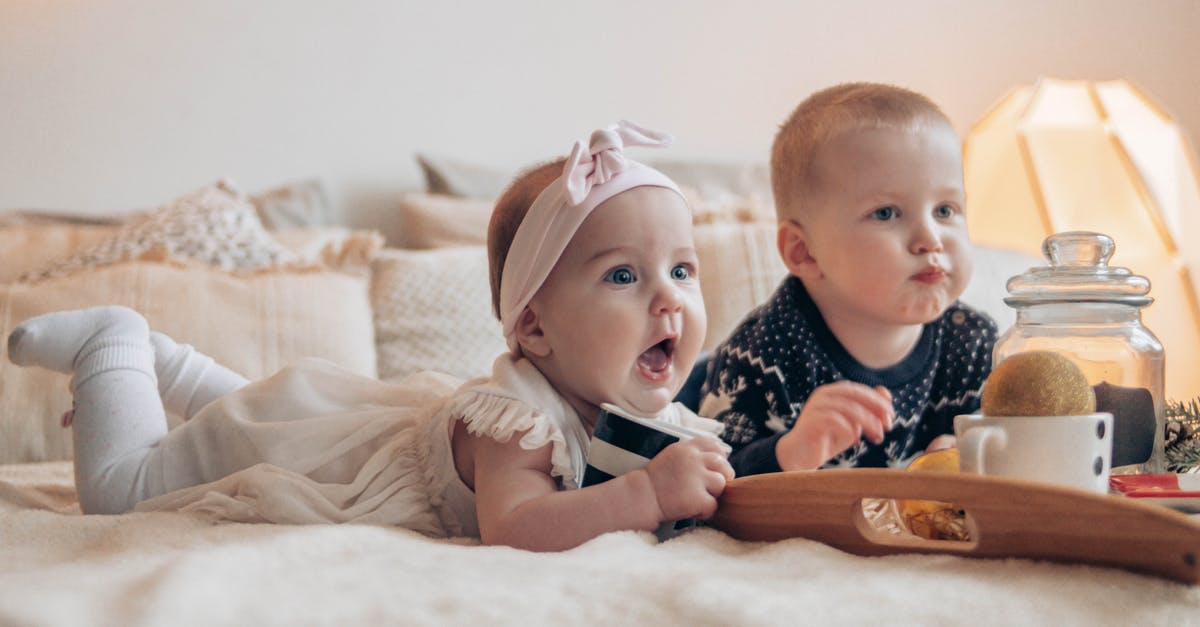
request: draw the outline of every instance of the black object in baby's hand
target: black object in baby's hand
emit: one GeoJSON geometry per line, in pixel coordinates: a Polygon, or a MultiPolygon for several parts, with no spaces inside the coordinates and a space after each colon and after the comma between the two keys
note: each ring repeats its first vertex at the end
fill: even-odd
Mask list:
{"type": "Polygon", "coordinates": [[[636,415],[610,404],[601,404],[601,410],[595,425],[589,449],[588,460],[581,487],[602,483],[617,476],[642,468],[656,455],[671,444],[694,437],[700,433],[686,427],[636,415]]]}
{"type": "MultiPolygon", "coordinates": [[[[589,448],[588,462],[580,487],[599,484],[621,475],[645,467],[654,456],[673,443],[695,437],[703,432],[653,419],[635,415],[608,403],[601,405],[601,410],[595,425],[589,448]]],[[[654,534],[661,540],[668,539],[680,531],[696,524],[694,519],[664,522],[654,534]]]]}

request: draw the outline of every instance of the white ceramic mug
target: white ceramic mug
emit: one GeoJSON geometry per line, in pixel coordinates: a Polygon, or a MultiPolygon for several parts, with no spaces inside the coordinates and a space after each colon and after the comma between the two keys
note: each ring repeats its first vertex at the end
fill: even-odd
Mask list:
{"type": "Polygon", "coordinates": [[[1108,493],[1112,448],[1112,414],[1104,412],[1070,416],[986,416],[979,413],[955,416],[954,428],[957,437],[962,472],[1057,483],[1101,493],[1108,493]]]}

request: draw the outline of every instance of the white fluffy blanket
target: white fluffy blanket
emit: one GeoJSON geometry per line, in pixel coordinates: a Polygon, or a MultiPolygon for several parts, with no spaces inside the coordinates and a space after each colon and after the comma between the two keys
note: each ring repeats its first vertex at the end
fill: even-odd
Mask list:
{"type": "Polygon", "coordinates": [[[1200,625],[1200,589],[1118,570],[1014,560],[979,560],[942,556],[857,557],[802,538],[774,543],[744,543],[704,528],[658,545],[649,533],[612,532],[569,552],[538,554],[462,541],[435,541],[405,530],[355,525],[306,527],[208,523],[177,513],[80,516],[67,463],[0,466],[0,625],[162,625],[587,624],[656,625],[893,624],[1200,625]]]}

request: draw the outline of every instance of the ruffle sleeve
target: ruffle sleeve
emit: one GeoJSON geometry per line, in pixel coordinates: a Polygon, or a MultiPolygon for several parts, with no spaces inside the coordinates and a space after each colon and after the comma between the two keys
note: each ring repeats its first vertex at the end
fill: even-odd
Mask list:
{"type": "Polygon", "coordinates": [[[567,489],[578,487],[578,472],[572,453],[562,429],[553,419],[524,401],[479,391],[468,391],[458,394],[453,401],[451,409],[453,416],[462,421],[471,435],[485,436],[501,443],[509,442],[514,435],[523,433],[518,443],[523,450],[535,450],[551,444],[551,476],[560,478],[567,489]]]}

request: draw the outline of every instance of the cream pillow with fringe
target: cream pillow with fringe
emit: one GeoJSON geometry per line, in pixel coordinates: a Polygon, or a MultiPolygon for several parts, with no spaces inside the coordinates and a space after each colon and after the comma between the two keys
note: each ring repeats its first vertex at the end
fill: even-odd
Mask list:
{"type": "MultiPolygon", "coordinates": [[[[381,247],[382,237],[375,232],[333,228],[291,230],[270,244],[287,251],[290,264],[237,273],[176,257],[158,260],[130,260],[75,267],[68,273],[39,280],[0,285],[0,339],[6,338],[14,327],[27,318],[47,312],[108,304],[126,305],[145,314],[152,327],[195,347],[253,380],[273,373],[290,361],[309,356],[328,359],[364,376],[377,376],[373,318],[369,297],[370,262],[381,247]]],[[[59,416],[70,407],[68,376],[39,369],[15,367],[4,354],[0,370],[0,463],[69,459],[71,452],[69,432],[58,427],[59,416]]],[[[27,245],[43,240],[35,230],[23,234],[27,245]]],[[[68,233],[53,233],[51,240],[79,241],[68,233]]],[[[62,225],[46,225],[56,232],[62,225]]]]}
{"type": "Polygon", "coordinates": [[[775,222],[744,222],[720,221],[696,226],[694,232],[695,242],[700,265],[700,282],[708,318],[708,327],[703,349],[711,350],[727,337],[753,308],[769,298],[787,274],[787,270],[779,256],[776,245],[777,228],[775,222]]]}
{"type": "Polygon", "coordinates": [[[21,281],[34,281],[69,275],[79,271],[120,262],[141,259],[204,263],[233,272],[249,272],[298,262],[297,256],[272,238],[263,226],[254,207],[242,191],[227,178],[180,197],[158,209],[145,214],[124,225],[112,236],[74,255],[22,276],[21,281]]]}
{"type": "MultiPolygon", "coordinates": [[[[331,270],[269,271],[243,276],[203,266],[136,261],[109,265],[35,283],[16,283],[0,287],[0,337],[6,338],[15,325],[32,316],[52,311],[108,304],[126,305],[144,314],[153,328],[191,345],[253,380],[270,374],[292,361],[305,356],[322,357],[370,378],[376,375],[376,355],[367,274],[331,270]]],[[[71,457],[70,432],[59,427],[60,415],[71,407],[67,375],[12,365],[5,353],[0,370],[0,464],[67,459],[71,457]]]]}

